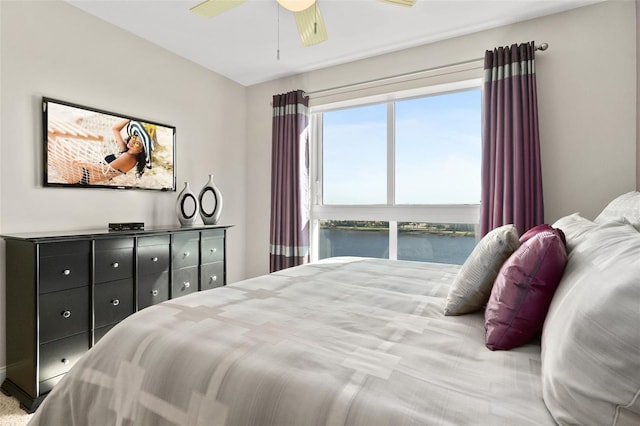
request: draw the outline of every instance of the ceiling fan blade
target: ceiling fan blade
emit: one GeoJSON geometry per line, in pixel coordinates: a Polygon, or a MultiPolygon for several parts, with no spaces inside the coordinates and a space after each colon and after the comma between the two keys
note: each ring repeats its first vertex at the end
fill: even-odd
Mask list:
{"type": "Polygon", "coordinates": [[[206,0],[190,8],[192,12],[200,16],[209,18],[220,14],[247,1],[248,0],[206,0]]]}
{"type": "Polygon", "coordinates": [[[379,0],[381,1],[394,4],[399,5],[410,7],[414,5],[416,0],[379,0]]]}
{"type": "Polygon", "coordinates": [[[302,11],[294,13],[301,39],[304,46],[309,46],[323,42],[327,40],[327,34],[325,25],[319,9],[318,2],[315,2],[312,6],[302,11]]]}

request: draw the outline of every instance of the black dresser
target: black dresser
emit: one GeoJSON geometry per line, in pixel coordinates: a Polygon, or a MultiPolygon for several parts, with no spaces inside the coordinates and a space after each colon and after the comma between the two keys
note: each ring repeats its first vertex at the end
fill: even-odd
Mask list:
{"type": "Polygon", "coordinates": [[[158,228],[132,231],[84,231],[76,233],[42,233],[1,235],[6,241],[6,378],[2,384],[2,391],[17,398],[25,410],[33,413],[46,395],[80,357],[117,323],[138,310],[169,299],[226,284],[226,232],[230,226],[206,226],[158,228]]]}

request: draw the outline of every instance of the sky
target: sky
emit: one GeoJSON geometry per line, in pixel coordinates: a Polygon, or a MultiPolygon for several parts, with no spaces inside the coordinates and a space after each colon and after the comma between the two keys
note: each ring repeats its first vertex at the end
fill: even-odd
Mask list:
{"type": "MultiPolygon", "coordinates": [[[[480,199],[481,132],[481,89],[474,89],[395,102],[395,153],[396,161],[395,204],[478,204],[480,199]]],[[[346,109],[324,112],[323,123],[323,204],[387,204],[387,170],[387,104],[378,104],[346,109]]]]}

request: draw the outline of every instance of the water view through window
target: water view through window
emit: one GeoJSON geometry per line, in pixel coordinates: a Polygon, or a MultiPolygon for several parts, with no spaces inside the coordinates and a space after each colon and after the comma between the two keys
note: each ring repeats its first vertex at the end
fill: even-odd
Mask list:
{"type": "MultiPolygon", "coordinates": [[[[464,263],[476,244],[475,224],[438,224],[407,222],[398,222],[398,260],[404,260],[458,264],[464,263]]],[[[320,222],[319,259],[338,256],[356,256],[380,258],[389,258],[389,222],[367,221],[344,221],[326,220],[320,222]]]]}
{"type": "Polygon", "coordinates": [[[370,103],[366,100],[318,108],[312,115],[320,130],[313,133],[315,140],[314,161],[311,161],[314,198],[311,215],[313,226],[311,251],[313,260],[339,256],[354,256],[455,264],[463,264],[476,245],[476,230],[479,212],[481,171],[481,83],[479,79],[462,82],[455,86],[430,87],[424,94],[402,95],[370,103]]]}
{"type": "Polygon", "coordinates": [[[319,255],[320,259],[339,256],[358,256],[378,258],[388,258],[389,238],[389,229],[388,222],[368,221],[338,221],[326,220],[320,222],[319,255]]]}
{"type": "Polygon", "coordinates": [[[455,264],[463,264],[475,246],[476,242],[475,224],[439,224],[404,222],[398,222],[398,260],[420,261],[455,264]]]}

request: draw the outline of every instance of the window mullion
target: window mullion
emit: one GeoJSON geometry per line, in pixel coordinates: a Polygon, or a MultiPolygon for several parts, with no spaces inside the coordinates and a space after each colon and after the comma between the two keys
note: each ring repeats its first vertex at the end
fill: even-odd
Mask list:
{"type": "Polygon", "coordinates": [[[389,226],[389,259],[393,260],[397,260],[398,256],[398,229],[397,224],[399,223],[395,220],[391,220],[388,222],[389,226]]]}
{"type": "Polygon", "coordinates": [[[395,107],[395,103],[390,101],[387,105],[387,205],[395,205],[395,107]]]}
{"type": "MultiPolygon", "coordinates": [[[[390,206],[395,206],[395,103],[390,101],[387,105],[387,204],[390,206]]],[[[397,220],[389,220],[389,259],[393,260],[397,260],[398,245],[397,236],[397,220]]]]}
{"type": "MultiPolygon", "coordinates": [[[[310,190],[311,202],[311,211],[313,212],[314,206],[323,205],[322,192],[322,186],[323,158],[322,154],[323,116],[322,112],[317,114],[311,114],[311,151],[312,161],[310,162],[312,170],[310,170],[311,176],[311,186],[310,190]]],[[[316,216],[311,212],[310,219],[310,261],[315,262],[319,260],[319,244],[320,222],[316,216]]]]}
{"type": "Polygon", "coordinates": [[[314,136],[312,139],[312,150],[315,163],[314,171],[312,169],[312,181],[311,196],[312,204],[319,205],[323,205],[323,188],[322,184],[323,180],[323,155],[322,157],[323,148],[322,144],[323,138],[323,113],[312,114],[312,131],[314,132],[314,136]]]}

